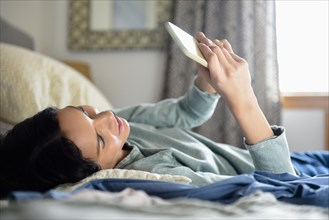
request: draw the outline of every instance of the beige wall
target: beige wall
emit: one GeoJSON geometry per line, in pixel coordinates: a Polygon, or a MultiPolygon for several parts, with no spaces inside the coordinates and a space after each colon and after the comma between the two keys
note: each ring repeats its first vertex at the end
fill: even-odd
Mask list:
{"type": "Polygon", "coordinates": [[[284,109],[282,113],[282,117],[283,125],[286,130],[286,134],[290,147],[291,151],[298,152],[313,150],[325,150],[325,112],[321,109],[284,109]]]}
{"type": "Polygon", "coordinates": [[[159,100],[161,96],[161,90],[164,77],[165,53],[158,50],[146,50],[119,52],[108,51],[106,52],[73,52],[68,50],[67,45],[67,28],[68,2],[61,0],[59,1],[35,0],[0,1],[1,16],[14,25],[28,33],[34,38],[35,46],[35,50],[42,53],[58,59],[62,59],[81,60],[89,63],[92,71],[92,76],[95,83],[115,107],[120,107],[136,103],[145,102],[154,102],[159,100]]]}

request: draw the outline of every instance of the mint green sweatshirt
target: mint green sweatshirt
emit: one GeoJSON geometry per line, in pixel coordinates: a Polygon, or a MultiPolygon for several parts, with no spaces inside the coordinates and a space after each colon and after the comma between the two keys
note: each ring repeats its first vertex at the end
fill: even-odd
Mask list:
{"type": "Polygon", "coordinates": [[[218,181],[229,176],[252,172],[256,170],[274,172],[286,172],[295,173],[295,172],[290,160],[290,155],[283,127],[272,126],[275,136],[255,145],[249,145],[245,144],[246,149],[242,149],[232,146],[215,142],[205,137],[191,131],[189,129],[200,125],[206,121],[212,116],[220,96],[200,91],[197,87],[193,85],[185,96],[175,99],[167,99],[154,104],[144,104],[115,110],[114,113],[124,118],[129,122],[131,129],[127,142],[131,147],[131,151],[128,156],[118,163],[115,168],[141,170],[160,174],[181,175],[188,177],[192,180],[192,184],[199,185],[203,185],[218,181]]]}

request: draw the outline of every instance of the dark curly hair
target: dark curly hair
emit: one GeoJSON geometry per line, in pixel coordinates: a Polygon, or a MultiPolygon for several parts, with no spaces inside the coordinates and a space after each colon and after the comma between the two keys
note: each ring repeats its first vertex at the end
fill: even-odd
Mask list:
{"type": "Polygon", "coordinates": [[[100,166],[96,162],[84,158],[80,150],[73,142],[69,140],[61,130],[59,124],[57,117],[57,108],[53,107],[49,107],[44,110],[14,126],[6,135],[1,138],[0,149],[0,183],[1,197],[7,196],[12,191],[39,191],[43,192],[64,183],[74,183],[86,177],[99,170],[100,166]]]}

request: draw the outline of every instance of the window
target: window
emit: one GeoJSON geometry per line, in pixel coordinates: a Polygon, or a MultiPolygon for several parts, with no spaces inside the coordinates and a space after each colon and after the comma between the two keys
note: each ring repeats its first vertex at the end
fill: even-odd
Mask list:
{"type": "Polygon", "coordinates": [[[305,1],[293,1],[279,0],[276,1],[277,35],[278,57],[279,69],[280,89],[282,93],[295,92],[328,92],[328,5],[328,1],[313,0],[305,1]]]}

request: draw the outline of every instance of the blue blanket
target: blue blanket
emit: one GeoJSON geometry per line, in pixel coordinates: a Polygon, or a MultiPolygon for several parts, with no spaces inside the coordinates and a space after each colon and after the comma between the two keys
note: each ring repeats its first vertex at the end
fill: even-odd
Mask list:
{"type": "Polygon", "coordinates": [[[41,198],[46,198],[61,199],[68,198],[74,194],[86,189],[91,189],[104,191],[119,192],[126,188],[131,188],[137,190],[142,190],[150,195],[168,199],[181,197],[198,199],[229,204],[244,196],[248,195],[256,191],[260,191],[272,193],[278,200],[285,202],[296,204],[314,205],[321,207],[329,207],[329,165],[329,152],[316,152],[305,154],[292,154],[292,160],[294,165],[300,172],[300,176],[295,176],[288,173],[277,174],[266,172],[255,172],[248,174],[243,174],[215,183],[200,187],[191,185],[168,182],[144,180],[128,179],[100,179],[89,182],[72,192],[63,192],[52,190],[45,193],[33,192],[13,192],[10,197],[15,200],[27,200],[41,198]]]}

